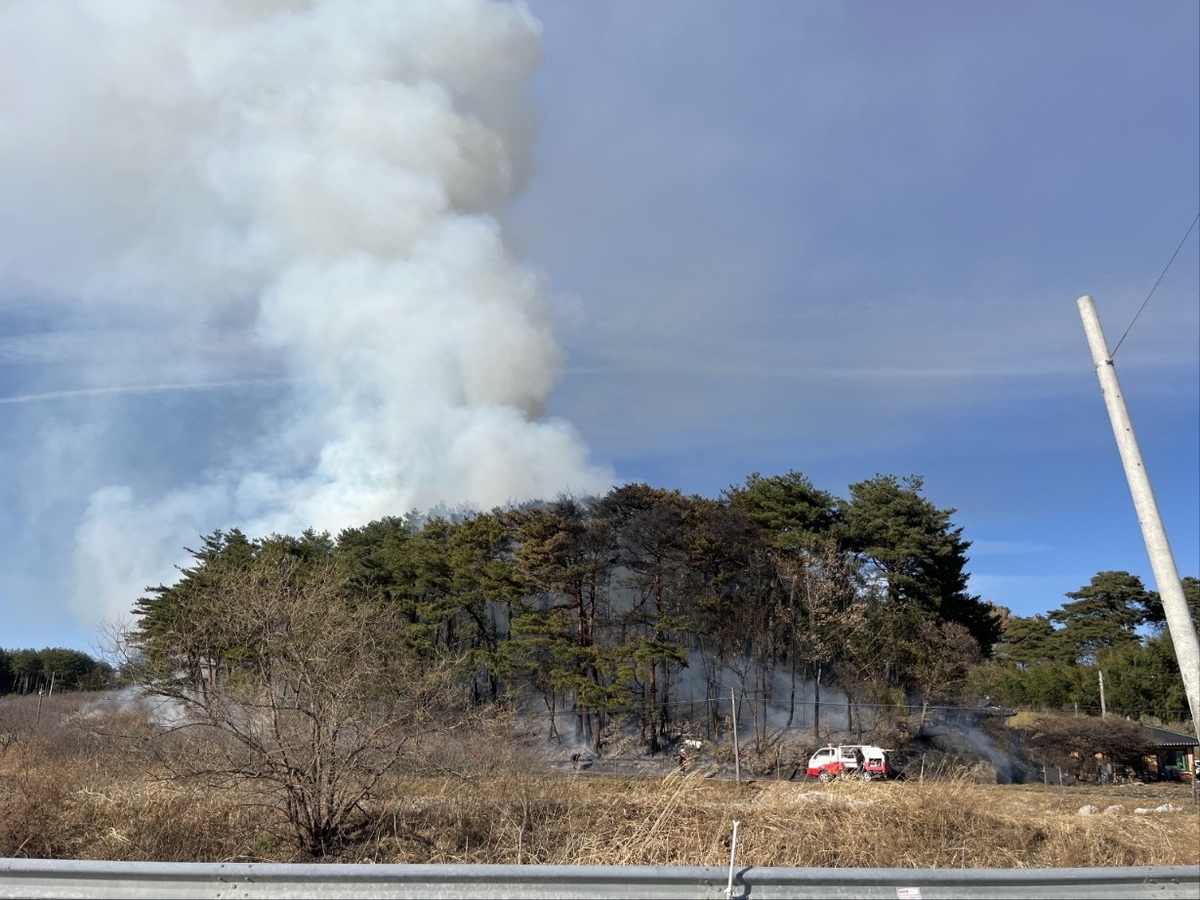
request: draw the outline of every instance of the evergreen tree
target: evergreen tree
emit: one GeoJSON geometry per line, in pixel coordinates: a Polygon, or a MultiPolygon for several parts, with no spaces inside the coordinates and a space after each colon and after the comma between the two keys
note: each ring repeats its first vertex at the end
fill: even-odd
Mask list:
{"type": "Polygon", "coordinates": [[[240,644],[228,625],[228,619],[220,592],[222,586],[248,569],[259,552],[259,545],[250,541],[239,529],[226,533],[218,529],[204,537],[199,550],[190,550],[196,565],[181,570],[181,577],[175,584],[147,588],[148,594],[135,601],[136,626],[129,640],[137,652],[136,662],[146,670],[141,675],[181,691],[192,690],[207,691],[251,654],[252,649],[240,644]]]}
{"type": "Polygon", "coordinates": [[[731,487],[725,493],[729,502],[743,510],[764,530],[770,543],[778,548],[811,547],[823,545],[841,518],[841,509],[833,495],[817,489],[807,477],[796,471],[790,471],[784,475],[769,477],[754,473],[746,478],[744,485],[731,487]]]}
{"type": "Polygon", "coordinates": [[[690,501],[676,491],[657,490],[643,483],[615,488],[597,504],[597,512],[610,524],[621,582],[628,591],[629,601],[620,615],[621,673],[637,703],[642,734],[652,752],[658,752],[671,720],[670,705],[673,677],[686,661],[687,651],[681,640],[681,632],[688,625],[690,608],[687,571],[687,524],[690,501]]]}
{"type": "Polygon", "coordinates": [[[535,674],[553,712],[557,712],[559,698],[574,705],[578,736],[598,747],[611,710],[626,702],[617,681],[618,656],[607,651],[612,647],[610,589],[616,559],[610,524],[595,513],[594,503],[564,496],[551,504],[516,512],[508,520],[517,532],[514,559],[526,597],[511,623],[513,640],[505,647],[514,670],[535,674]]]}
{"type": "MultiPolygon", "coordinates": [[[[1193,576],[1184,576],[1181,582],[1185,602],[1189,611],[1194,627],[1200,630],[1200,580],[1193,576]]],[[[1161,599],[1157,592],[1153,592],[1145,602],[1145,623],[1151,626],[1156,630],[1163,630],[1166,625],[1166,618],[1161,599]]]]}
{"type": "Polygon", "coordinates": [[[1044,662],[1066,662],[1073,661],[1074,656],[1061,631],[1055,628],[1052,622],[1044,615],[1035,615],[1030,617],[1013,616],[1006,622],[999,642],[995,647],[994,656],[998,661],[1011,663],[1022,669],[1044,662]]]}
{"type": "Polygon", "coordinates": [[[501,640],[507,636],[514,604],[521,598],[521,583],[513,561],[514,543],[512,534],[505,526],[498,512],[467,517],[451,530],[447,544],[451,594],[458,611],[459,623],[457,627],[464,670],[468,676],[473,699],[482,699],[485,690],[492,702],[499,699],[505,666],[500,650],[501,640]]]}
{"type": "Polygon", "coordinates": [[[1128,643],[1135,644],[1141,642],[1136,629],[1151,616],[1158,595],[1145,589],[1140,578],[1124,571],[1103,571],[1093,576],[1089,584],[1065,595],[1073,600],[1048,614],[1050,621],[1062,626],[1061,639],[1071,658],[1080,663],[1092,664],[1100,650],[1128,643]]]}
{"type": "Polygon", "coordinates": [[[963,625],[979,644],[982,652],[988,655],[999,635],[999,624],[992,607],[966,591],[969,542],[962,538],[962,527],[955,527],[950,519],[954,509],[940,510],[920,494],[924,481],[918,476],[910,476],[901,481],[890,474],[850,485],[851,499],[844,512],[844,533],[847,546],[858,554],[884,588],[888,601],[894,607],[914,607],[942,620],[963,625]]]}

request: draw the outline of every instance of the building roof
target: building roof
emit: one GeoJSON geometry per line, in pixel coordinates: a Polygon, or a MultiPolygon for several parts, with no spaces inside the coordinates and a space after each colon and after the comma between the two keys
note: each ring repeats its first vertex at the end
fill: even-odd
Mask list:
{"type": "Polygon", "coordinates": [[[1146,730],[1151,734],[1153,744],[1160,748],[1187,748],[1200,745],[1195,734],[1187,734],[1174,731],[1155,726],[1145,725],[1146,730]]]}

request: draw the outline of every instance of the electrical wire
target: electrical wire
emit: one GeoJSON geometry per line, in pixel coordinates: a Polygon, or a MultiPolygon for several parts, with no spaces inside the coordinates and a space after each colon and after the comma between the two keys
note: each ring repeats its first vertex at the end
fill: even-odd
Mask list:
{"type": "Polygon", "coordinates": [[[1109,356],[1110,362],[1115,356],[1117,351],[1135,323],[1172,263],[1193,229],[1200,220],[1200,212],[1188,227],[1187,231],[1172,255],[1131,322],[1109,356]]]}

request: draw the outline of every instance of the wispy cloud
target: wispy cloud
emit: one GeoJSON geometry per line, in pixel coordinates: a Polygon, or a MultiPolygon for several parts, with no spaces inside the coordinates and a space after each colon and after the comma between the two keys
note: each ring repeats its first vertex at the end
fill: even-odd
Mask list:
{"type": "Polygon", "coordinates": [[[291,383],[290,378],[271,378],[243,379],[197,383],[165,383],[84,388],[34,393],[12,396],[0,397],[0,404],[25,404],[61,400],[103,396],[158,393],[162,392],[226,390],[242,387],[273,386],[291,383]]]}

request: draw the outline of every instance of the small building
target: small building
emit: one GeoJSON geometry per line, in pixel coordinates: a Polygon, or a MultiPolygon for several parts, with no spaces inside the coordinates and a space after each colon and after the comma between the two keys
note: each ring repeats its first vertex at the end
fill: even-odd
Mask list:
{"type": "Polygon", "coordinates": [[[1195,734],[1186,734],[1155,726],[1145,725],[1146,730],[1151,734],[1151,745],[1154,749],[1154,754],[1145,758],[1147,775],[1160,780],[1190,780],[1195,777],[1198,754],[1197,738],[1195,734]]]}

